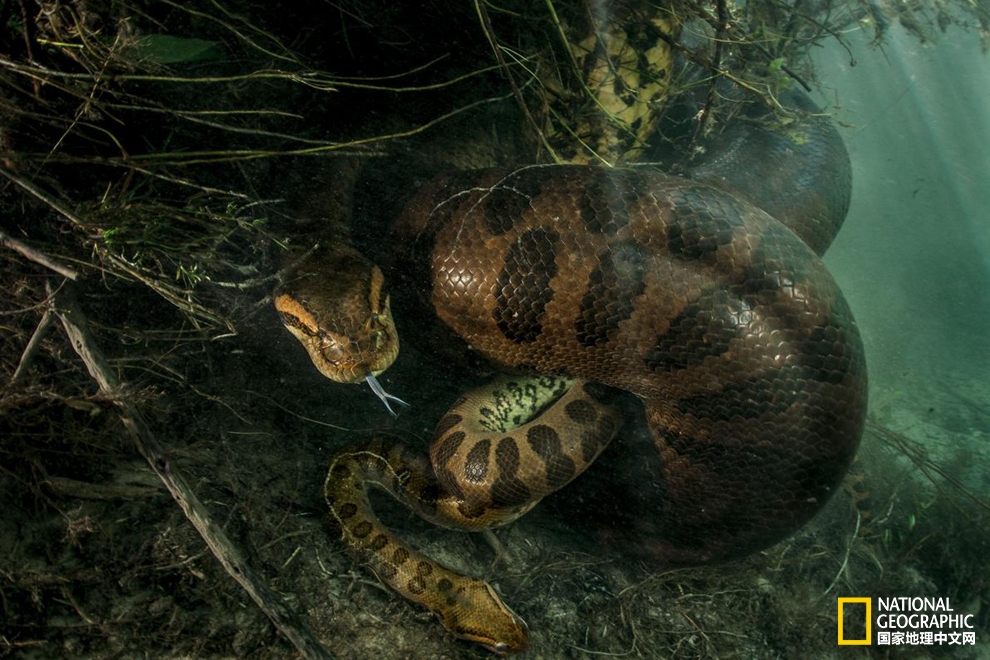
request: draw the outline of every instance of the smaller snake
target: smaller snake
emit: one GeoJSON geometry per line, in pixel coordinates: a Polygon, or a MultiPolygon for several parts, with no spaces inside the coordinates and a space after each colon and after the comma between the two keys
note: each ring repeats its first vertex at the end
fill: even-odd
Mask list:
{"type": "Polygon", "coordinates": [[[521,378],[502,376],[464,395],[438,424],[429,463],[423,455],[398,444],[374,441],[334,454],[324,487],[331,527],[339,532],[347,546],[385,583],[406,598],[429,608],[456,637],[480,644],[498,654],[521,651],[528,647],[527,626],[499,597],[487,582],[452,572],[405,545],[377,520],[366,495],[369,487],[381,488],[433,524],[455,529],[476,530],[505,525],[527,512],[545,495],[561,487],[590,464],[613,438],[621,422],[617,409],[607,403],[610,394],[596,384],[551,377],[521,378]],[[494,441],[497,465],[485,471],[470,453],[485,449],[494,441]],[[556,469],[537,469],[552,452],[559,462],[576,462],[556,469]],[[470,435],[484,438],[472,450],[464,451],[459,439],[470,435]]]}

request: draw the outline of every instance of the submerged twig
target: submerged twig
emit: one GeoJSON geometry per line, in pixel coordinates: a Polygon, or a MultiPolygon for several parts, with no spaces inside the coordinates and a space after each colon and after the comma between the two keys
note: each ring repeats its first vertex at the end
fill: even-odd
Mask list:
{"type": "MultiPolygon", "coordinates": [[[[714,50],[712,57],[712,68],[714,72],[722,68],[723,52],[726,32],[728,28],[729,20],[728,12],[724,0],[717,0],[717,21],[715,29],[714,50]]],[[[692,145],[698,144],[699,140],[704,137],[706,127],[710,119],[713,107],[716,101],[716,94],[719,77],[716,73],[709,78],[708,90],[704,106],[698,114],[698,122],[692,140],[692,145]]]]}
{"type": "Polygon", "coordinates": [[[11,378],[10,383],[11,388],[20,382],[29,367],[41,344],[41,342],[50,327],[52,320],[51,308],[49,307],[44,313],[22,354],[19,362],[11,378]]]}
{"type": "Polygon", "coordinates": [[[45,254],[12,237],[0,230],[0,244],[1,244],[19,253],[26,258],[48,268],[62,276],[74,281],[79,278],[79,272],[62,264],[45,254]]]}
{"type": "Polygon", "coordinates": [[[4,167],[0,167],[0,175],[2,175],[19,187],[28,192],[46,204],[78,227],[86,228],[86,223],[76,214],[50,195],[32,183],[15,174],[4,167]]]}
{"type": "Polygon", "coordinates": [[[510,65],[505,59],[502,46],[497,42],[486,7],[480,0],[475,0],[475,7],[481,21],[483,30],[493,51],[499,66],[505,76],[521,111],[543,146],[548,152],[553,162],[560,162],[560,159],[546,138],[545,134],[540,125],[531,113],[520,88],[515,79],[510,65]]]}
{"type": "Polygon", "coordinates": [[[862,518],[858,510],[856,513],[856,524],[847,544],[846,544],[844,556],[839,569],[832,581],[822,594],[828,594],[835,586],[838,582],[840,578],[845,571],[848,564],[851,548],[859,532],[862,518]]]}
{"type": "Polygon", "coordinates": [[[867,424],[867,428],[873,432],[883,441],[897,449],[913,463],[943,495],[947,494],[931,473],[939,475],[949,484],[964,496],[986,511],[990,511],[990,502],[974,492],[958,479],[949,473],[929,457],[924,447],[918,443],[911,440],[902,434],[870,420],[867,424]]]}

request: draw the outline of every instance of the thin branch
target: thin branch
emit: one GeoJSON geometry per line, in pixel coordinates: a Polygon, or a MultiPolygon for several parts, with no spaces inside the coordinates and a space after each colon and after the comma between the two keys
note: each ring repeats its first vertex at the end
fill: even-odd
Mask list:
{"type": "Polygon", "coordinates": [[[845,549],[844,557],[839,569],[834,578],[823,594],[828,594],[835,586],[846,569],[848,562],[852,546],[858,536],[862,519],[860,514],[857,510],[855,528],[850,537],[845,549]]]}
{"type": "MultiPolygon", "coordinates": [[[[728,13],[726,7],[725,0],[717,0],[717,22],[714,40],[714,49],[712,65],[712,71],[720,69],[722,64],[723,50],[725,35],[728,25],[728,13]]],[[[712,75],[709,80],[709,86],[705,104],[699,115],[699,120],[691,142],[694,146],[704,135],[704,131],[710,117],[716,98],[717,84],[719,79],[719,75],[712,75]]]]}
{"type": "MultiPolygon", "coordinates": [[[[175,84],[212,84],[276,79],[301,84],[320,91],[338,91],[343,88],[402,93],[434,91],[455,85],[500,68],[499,65],[492,65],[471,71],[449,79],[423,85],[395,86],[369,84],[349,79],[330,77],[324,72],[312,70],[290,71],[279,69],[263,69],[241,74],[200,76],[183,76],[163,74],[128,74],[110,73],[106,74],[69,72],[22,64],[0,57],[0,66],[47,84],[53,84],[51,79],[78,80],[91,81],[95,84],[106,82],[155,82],[175,84]]],[[[59,87],[60,90],[86,100],[85,96],[78,91],[59,87]]]]}
{"type": "Polygon", "coordinates": [[[16,175],[4,167],[0,167],[0,174],[8,179],[19,187],[28,192],[46,204],[77,226],[83,228],[88,228],[87,224],[77,215],[51,196],[30,182],[16,175]]]}
{"type": "Polygon", "coordinates": [[[48,268],[62,276],[74,281],[80,277],[78,271],[59,263],[54,259],[18,240],[12,237],[0,230],[0,244],[13,250],[19,253],[26,258],[48,268]]]}
{"type": "Polygon", "coordinates": [[[10,380],[10,390],[21,381],[28,369],[41,344],[41,342],[51,325],[53,318],[50,306],[44,313],[22,354],[19,362],[10,380]]]}
{"type": "Polygon", "coordinates": [[[480,0],[475,0],[475,7],[481,21],[483,30],[497,60],[499,68],[501,68],[508,81],[513,94],[524,116],[543,146],[548,152],[555,163],[561,161],[547,140],[544,132],[530,111],[523,95],[513,76],[510,64],[506,61],[503,51],[496,38],[493,29],[485,4],[480,0]]]}
{"type": "Polygon", "coordinates": [[[140,266],[130,263],[121,255],[111,253],[101,247],[98,248],[101,256],[119,269],[150,288],[174,306],[193,317],[203,319],[215,324],[225,326],[230,333],[237,333],[234,327],[228,319],[195,301],[188,290],[170,284],[151,274],[147,273],[140,266]]]}
{"type": "MultiPolygon", "coordinates": [[[[109,166],[119,166],[137,169],[136,163],[145,163],[149,166],[187,166],[262,159],[275,157],[333,155],[369,155],[358,150],[366,146],[409,137],[422,133],[460,114],[489,103],[497,103],[513,97],[511,92],[504,95],[481,99],[447,112],[413,128],[382,135],[375,135],[342,143],[284,150],[241,150],[166,152],[135,154],[126,158],[76,157],[57,154],[17,154],[17,162],[32,162],[39,160],[48,162],[97,164],[109,166]]],[[[0,173],[13,179],[10,173],[0,168],[0,173]]],[[[28,189],[37,196],[44,193],[35,193],[36,189],[28,189]]],[[[49,202],[50,197],[40,196],[44,201],[49,202]]],[[[56,209],[64,213],[60,207],[56,209]]]]}

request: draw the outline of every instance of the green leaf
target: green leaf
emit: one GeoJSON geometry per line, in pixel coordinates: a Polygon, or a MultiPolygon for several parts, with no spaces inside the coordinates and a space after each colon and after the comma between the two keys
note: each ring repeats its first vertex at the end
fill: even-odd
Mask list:
{"type": "Polygon", "coordinates": [[[162,34],[152,34],[144,37],[137,42],[134,48],[139,58],[161,64],[171,64],[184,63],[216,58],[219,54],[217,47],[219,42],[190,38],[178,37],[162,34]]]}

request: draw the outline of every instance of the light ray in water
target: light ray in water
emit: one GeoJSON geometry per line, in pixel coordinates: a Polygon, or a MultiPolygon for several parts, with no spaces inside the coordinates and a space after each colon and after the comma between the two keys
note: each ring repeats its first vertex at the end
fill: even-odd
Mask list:
{"type": "Polygon", "coordinates": [[[387,393],[374,375],[375,374],[369,372],[366,376],[366,381],[372,390],[380,399],[384,404],[389,412],[395,418],[397,414],[390,405],[390,400],[407,407],[411,405],[397,397],[387,393]]]}

